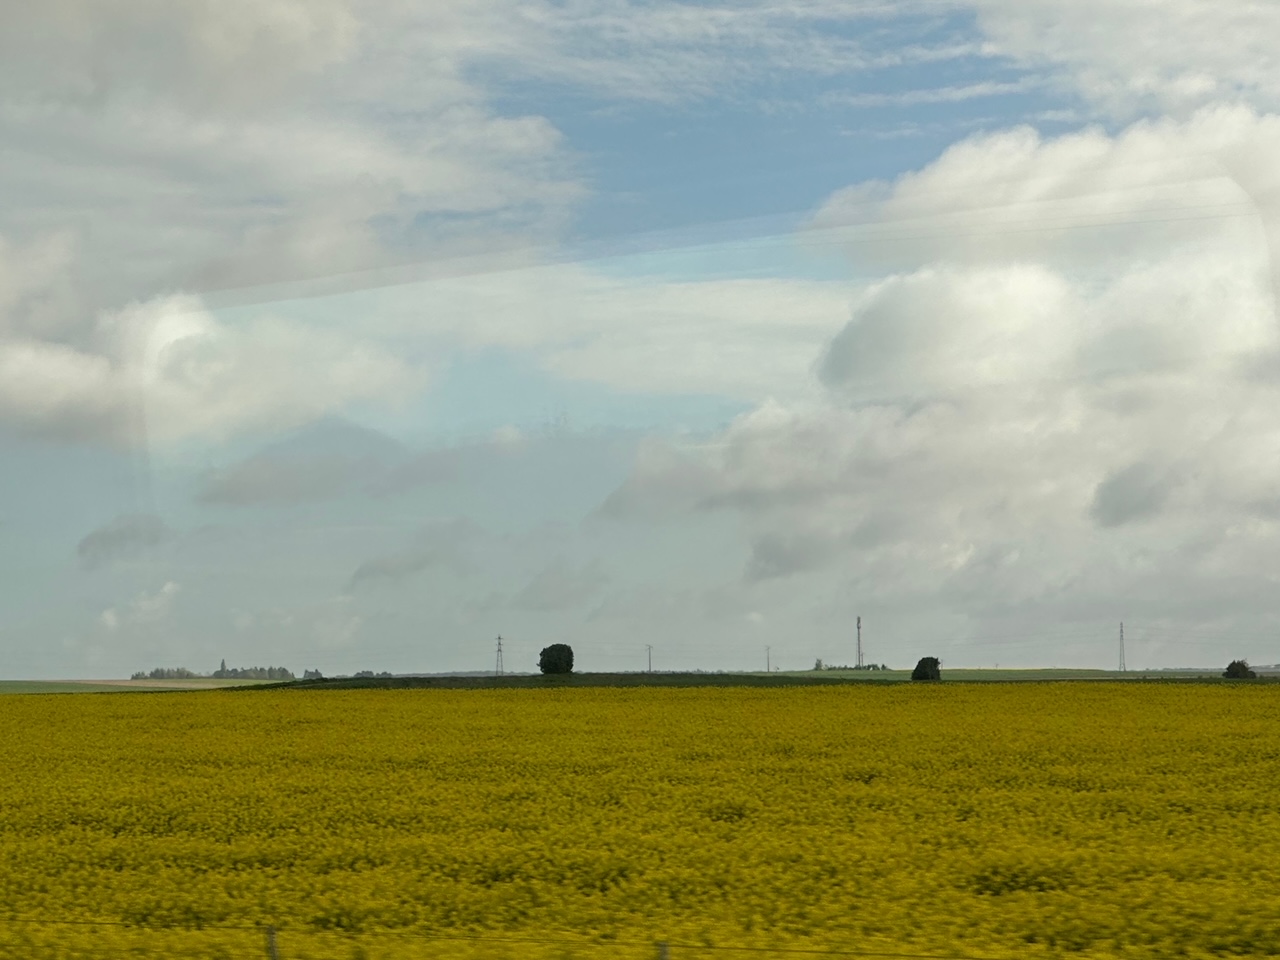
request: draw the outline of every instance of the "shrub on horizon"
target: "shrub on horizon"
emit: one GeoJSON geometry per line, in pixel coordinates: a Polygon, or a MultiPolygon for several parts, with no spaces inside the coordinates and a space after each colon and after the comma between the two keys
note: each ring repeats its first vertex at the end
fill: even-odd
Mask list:
{"type": "Polygon", "coordinates": [[[1256,679],[1257,675],[1255,671],[1251,669],[1246,660],[1235,660],[1230,662],[1223,674],[1223,678],[1234,679],[1256,679]]]}
{"type": "Polygon", "coordinates": [[[918,662],[911,675],[912,681],[940,681],[940,660],[934,657],[923,657],[918,662]]]}
{"type": "Polygon", "coordinates": [[[573,651],[567,644],[557,643],[541,649],[539,660],[539,669],[544,674],[568,674],[573,672],[573,651]]]}

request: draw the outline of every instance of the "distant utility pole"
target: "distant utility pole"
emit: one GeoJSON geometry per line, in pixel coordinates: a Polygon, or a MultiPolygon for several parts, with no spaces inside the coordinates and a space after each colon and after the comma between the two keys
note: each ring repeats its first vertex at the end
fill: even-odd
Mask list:
{"type": "Polygon", "coordinates": [[[503,660],[503,649],[501,635],[497,636],[496,661],[495,676],[502,676],[504,671],[503,660]]]}
{"type": "Polygon", "coordinates": [[[646,648],[648,656],[648,672],[652,674],[652,645],[647,644],[646,648]]]}
{"type": "Polygon", "coordinates": [[[1124,641],[1124,625],[1121,621],[1119,633],[1119,671],[1126,672],[1125,650],[1124,641]]]}
{"type": "Polygon", "coordinates": [[[766,672],[771,672],[771,647],[766,646],[766,672]]]}
{"type": "Polygon", "coordinates": [[[863,653],[861,635],[861,618],[859,614],[856,619],[857,641],[857,669],[862,670],[864,667],[863,653]]]}

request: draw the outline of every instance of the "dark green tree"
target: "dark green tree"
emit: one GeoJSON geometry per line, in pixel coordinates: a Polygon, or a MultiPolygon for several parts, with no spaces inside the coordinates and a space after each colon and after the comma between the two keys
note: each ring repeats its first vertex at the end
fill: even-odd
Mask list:
{"type": "Polygon", "coordinates": [[[911,675],[912,681],[940,681],[940,660],[934,657],[923,657],[918,662],[911,675]]]}
{"type": "Polygon", "coordinates": [[[573,672],[573,650],[566,644],[556,643],[542,649],[539,660],[539,669],[544,674],[567,674],[573,672]]]}
{"type": "Polygon", "coordinates": [[[1229,679],[1255,679],[1257,675],[1245,660],[1235,660],[1230,662],[1222,676],[1229,679]]]}

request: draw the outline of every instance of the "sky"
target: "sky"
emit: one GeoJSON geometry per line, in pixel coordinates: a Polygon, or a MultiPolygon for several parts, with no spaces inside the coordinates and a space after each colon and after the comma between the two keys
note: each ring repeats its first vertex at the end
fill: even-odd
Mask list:
{"type": "Polygon", "coordinates": [[[746,670],[852,663],[859,615],[867,661],[903,668],[931,655],[951,666],[1114,667],[1122,621],[1130,669],[1280,662],[1280,54],[1280,5],[1206,0],[478,0],[463,4],[424,0],[61,0],[2,4],[0,122],[0,676],[106,679],[156,667],[283,664],[298,672],[491,670],[501,634],[507,671],[531,671],[546,644],[569,642],[583,671],[663,669],[746,670]]]}

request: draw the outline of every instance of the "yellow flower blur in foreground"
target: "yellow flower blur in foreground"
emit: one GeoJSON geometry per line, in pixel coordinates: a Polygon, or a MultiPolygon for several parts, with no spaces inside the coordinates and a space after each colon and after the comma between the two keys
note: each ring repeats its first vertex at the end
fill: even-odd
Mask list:
{"type": "Polygon", "coordinates": [[[672,960],[733,960],[801,949],[1000,957],[1134,957],[1280,954],[1280,686],[1058,683],[736,688],[279,691],[0,697],[0,958],[266,957],[264,927],[273,926],[280,958],[653,958],[657,941],[669,942],[672,960]]]}

